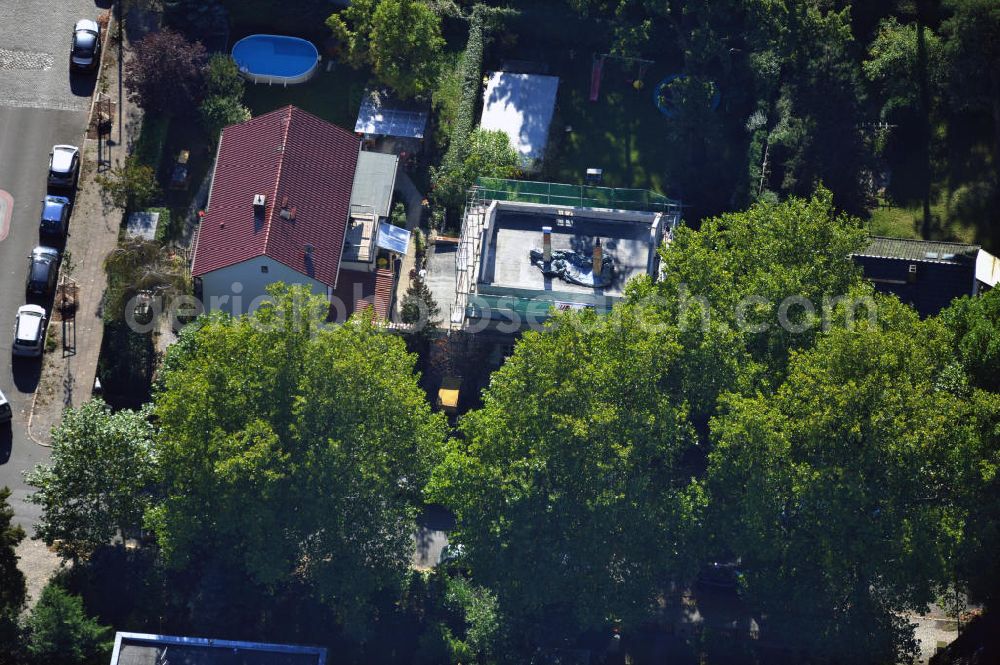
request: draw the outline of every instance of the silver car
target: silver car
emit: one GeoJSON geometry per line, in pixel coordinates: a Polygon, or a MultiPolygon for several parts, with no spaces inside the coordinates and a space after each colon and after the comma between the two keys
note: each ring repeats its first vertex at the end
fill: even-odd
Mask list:
{"type": "Polygon", "coordinates": [[[75,24],[72,41],[70,57],[70,69],[91,70],[96,68],[99,62],[101,45],[100,40],[100,30],[97,22],[90,19],[81,19],[75,24]]]}

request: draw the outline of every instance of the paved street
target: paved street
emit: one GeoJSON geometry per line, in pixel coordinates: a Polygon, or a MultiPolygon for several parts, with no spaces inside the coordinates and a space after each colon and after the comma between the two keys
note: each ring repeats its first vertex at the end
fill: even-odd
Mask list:
{"type": "MultiPolygon", "coordinates": [[[[72,27],[78,18],[95,18],[101,10],[92,0],[6,0],[0,4],[0,188],[13,198],[9,232],[0,242],[0,387],[10,400],[15,413],[11,430],[0,430],[0,484],[12,487],[16,521],[30,532],[39,510],[23,501],[29,491],[22,480],[22,471],[48,459],[48,450],[32,442],[26,435],[26,423],[40,369],[39,362],[12,362],[10,351],[13,322],[17,307],[24,303],[24,281],[28,253],[38,242],[38,221],[41,199],[45,195],[48,152],[55,143],[81,144],[95,76],[69,76],[68,57],[72,27]]],[[[76,220],[70,221],[71,234],[76,220]]]]}

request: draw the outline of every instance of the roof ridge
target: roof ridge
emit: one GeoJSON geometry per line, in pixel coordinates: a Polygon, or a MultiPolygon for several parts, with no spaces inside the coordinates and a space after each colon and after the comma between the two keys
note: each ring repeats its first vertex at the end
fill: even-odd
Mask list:
{"type": "Polygon", "coordinates": [[[289,104],[283,110],[287,113],[278,121],[284,124],[280,140],[279,155],[273,193],[271,200],[271,214],[267,216],[265,230],[265,236],[262,248],[262,255],[268,255],[268,247],[270,240],[270,232],[272,225],[274,213],[274,207],[277,203],[278,190],[280,186],[289,130],[291,124],[294,106],[289,104]]]}
{"type": "Polygon", "coordinates": [[[982,248],[980,244],[955,241],[935,240],[928,240],[916,238],[903,238],[891,236],[874,235],[870,235],[869,240],[888,240],[922,244],[927,243],[968,247],[982,248]]]}

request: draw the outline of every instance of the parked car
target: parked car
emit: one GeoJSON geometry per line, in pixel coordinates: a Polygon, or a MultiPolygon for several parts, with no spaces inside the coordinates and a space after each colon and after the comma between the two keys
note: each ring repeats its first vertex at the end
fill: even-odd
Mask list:
{"type": "Polygon", "coordinates": [[[90,71],[96,69],[100,59],[101,44],[100,37],[100,30],[97,22],[90,19],[80,19],[74,26],[70,56],[70,69],[90,71]]]}
{"type": "Polygon", "coordinates": [[[23,305],[18,309],[15,321],[12,349],[13,355],[20,356],[37,357],[42,355],[46,327],[45,309],[37,305],[23,305]]]}
{"type": "Polygon", "coordinates": [[[68,230],[69,217],[72,205],[69,199],[63,196],[47,195],[43,201],[40,223],[40,234],[49,237],[65,237],[68,230]]]}
{"type": "Polygon", "coordinates": [[[48,181],[48,185],[52,187],[75,188],[79,173],[80,159],[78,147],[69,145],[54,145],[50,155],[48,181]]]}
{"type": "Polygon", "coordinates": [[[9,402],[1,390],[0,393],[0,423],[9,423],[12,418],[12,410],[9,402]]]}
{"type": "Polygon", "coordinates": [[[58,272],[59,252],[54,248],[43,246],[35,246],[29,258],[29,263],[26,281],[26,292],[29,297],[46,297],[54,291],[58,272]]]}

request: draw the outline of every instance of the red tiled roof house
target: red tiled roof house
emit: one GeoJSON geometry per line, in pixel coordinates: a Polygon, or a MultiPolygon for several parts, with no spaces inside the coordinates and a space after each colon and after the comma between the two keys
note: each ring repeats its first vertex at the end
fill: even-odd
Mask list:
{"type": "Polygon", "coordinates": [[[360,164],[379,164],[387,174],[377,197],[378,206],[366,206],[373,213],[375,229],[383,207],[387,216],[396,170],[396,156],[361,152],[360,140],[353,134],[291,105],[225,129],[221,136],[207,209],[203,218],[195,250],[192,271],[207,310],[241,314],[256,309],[266,298],[266,287],[275,282],[308,285],[315,294],[333,298],[335,292],[358,293],[347,314],[361,301],[378,305],[377,314],[388,317],[389,303],[375,297],[377,280],[393,279],[376,269],[374,237],[367,252],[360,253],[350,237],[356,236],[351,190],[365,189],[365,183],[355,183],[360,164]],[[366,284],[359,289],[351,287],[354,282],[366,284]]]}

